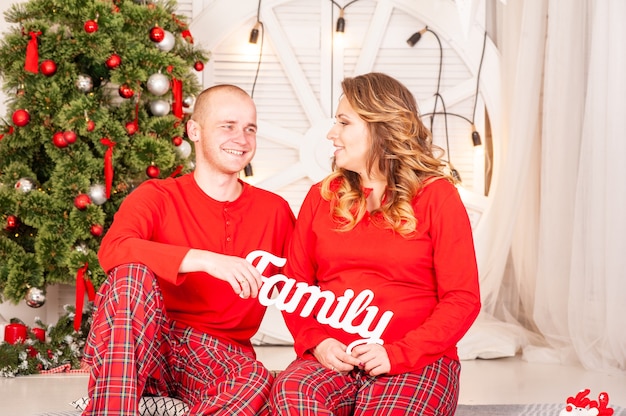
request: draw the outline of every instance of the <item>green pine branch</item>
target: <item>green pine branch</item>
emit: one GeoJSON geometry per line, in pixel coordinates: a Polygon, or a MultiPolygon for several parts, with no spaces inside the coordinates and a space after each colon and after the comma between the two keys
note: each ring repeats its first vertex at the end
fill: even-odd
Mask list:
{"type": "Polygon", "coordinates": [[[150,103],[156,100],[172,101],[171,90],[159,97],[146,85],[149,76],[159,73],[183,81],[183,97],[194,98],[201,88],[194,66],[196,62],[206,63],[211,55],[189,41],[187,19],[175,13],[177,3],[173,1],[139,2],[127,0],[31,0],[10,6],[4,17],[12,26],[0,41],[0,73],[8,110],[0,122],[0,300],[21,301],[31,286],[41,288],[54,283],[73,283],[78,269],[88,264],[90,277],[96,287],[105,279],[96,259],[101,235],[94,234],[92,226],[101,226],[105,233],[123,199],[140,183],[148,179],[147,168],[152,165],[158,166],[161,178],[169,176],[182,166],[184,174],[192,169],[191,156],[183,156],[172,142],[174,136],[184,136],[185,113],[182,120],[170,112],[155,115],[150,103]],[[110,198],[79,209],[74,202],[79,194],[91,195],[105,184],[104,165],[108,147],[102,143],[103,137],[114,142],[112,164],[114,174],[110,198]],[[31,32],[36,33],[39,70],[35,73],[24,69],[31,32]],[[171,51],[160,47],[149,36],[154,27],[169,31],[175,38],[171,51]],[[75,142],[63,147],[52,138],[65,132],[75,133],[75,142]],[[131,98],[121,98],[118,89],[125,84],[135,92],[131,98]],[[27,123],[16,121],[13,115],[25,110],[30,117],[27,123]],[[121,64],[109,67],[107,60],[113,55],[119,56],[121,64]],[[131,135],[128,124],[135,122],[139,129],[131,135]],[[97,29],[88,33],[86,24],[95,22],[97,29]],[[56,71],[49,71],[51,61],[56,71]],[[20,187],[23,182],[32,186],[20,187]]]}

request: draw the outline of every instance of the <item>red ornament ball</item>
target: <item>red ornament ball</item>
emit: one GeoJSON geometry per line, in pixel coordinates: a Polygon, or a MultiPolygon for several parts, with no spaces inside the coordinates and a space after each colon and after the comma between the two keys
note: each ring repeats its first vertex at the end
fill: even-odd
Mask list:
{"type": "Polygon", "coordinates": [[[69,144],[63,132],[58,132],[53,135],[53,139],[52,140],[54,145],[59,148],[64,148],[68,146],[69,144]]]}
{"type": "Polygon", "coordinates": [[[72,144],[76,142],[77,137],[76,133],[72,131],[65,131],[63,134],[63,136],[65,140],[68,144],[72,144]]]}
{"type": "Polygon", "coordinates": [[[105,63],[108,68],[111,69],[117,68],[121,63],[121,59],[119,55],[115,54],[112,54],[106,61],[105,63]]]}
{"type": "Polygon", "coordinates": [[[155,26],[150,31],[150,39],[154,42],[162,42],[165,37],[165,32],[161,27],[155,26]]]}
{"type": "Polygon", "coordinates": [[[98,224],[92,224],[90,228],[90,232],[93,236],[98,237],[102,235],[104,230],[102,225],[98,224]]]}
{"type": "Polygon", "coordinates": [[[47,76],[51,76],[55,74],[57,70],[57,64],[52,60],[44,60],[40,65],[40,69],[43,75],[47,76]]]}
{"type": "Polygon", "coordinates": [[[92,132],[95,128],[95,122],[92,120],[87,120],[86,128],[88,132],[92,132]]]}
{"type": "Polygon", "coordinates": [[[27,125],[30,121],[30,116],[28,112],[26,110],[22,109],[18,109],[13,113],[12,117],[13,123],[17,126],[22,127],[27,125]]]}
{"type": "Polygon", "coordinates": [[[199,72],[203,70],[204,68],[204,63],[200,61],[198,61],[194,63],[194,69],[199,72]]]}
{"type": "Polygon", "coordinates": [[[74,205],[77,209],[82,210],[86,209],[92,202],[90,198],[87,194],[80,194],[75,197],[74,201],[74,205]]]}
{"type": "Polygon", "coordinates": [[[134,94],[134,90],[127,85],[128,84],[124,84],[120,86],[118,90],[119,94],[121,97],[126,99],[131,98],[134,94]]]}
{"type": "Polygon", "coordinates": [[[5,230],[9,231],[13,231],[17,229],[19,226],[19,222],[18,218],[14,215],[8,215],[6,221],[6,223],[5,230]]]}
{"type": "Polygon", "coordinates": [[[156,178],[158,177],[160,173],[160,169],[156,166],[155,165],[151,165],[146,169],[146,173],[148,177],[152,178],[156,178]]]}
{"type": "Polygon", "coordinates": [[[88,33],[93,33],[97,31],[98,29],[98,25],[96,21],[94,20],[88,20],[84,25],[84,30],[88,33]]]}
{"type": "Polygon", "coordinates": [[[172,138],[172,143],[176,146],[180,146],[182,144],[183,138],[180,136],[176,136],[172,138]]]}
{"type": "Polygon", "coordinates": [[[125,127],[128,134],[128,135],[132,135],[136,133],[138,131],[138,127],[136,123],[133,121],[131,121],[126,123],[125,127]]]}

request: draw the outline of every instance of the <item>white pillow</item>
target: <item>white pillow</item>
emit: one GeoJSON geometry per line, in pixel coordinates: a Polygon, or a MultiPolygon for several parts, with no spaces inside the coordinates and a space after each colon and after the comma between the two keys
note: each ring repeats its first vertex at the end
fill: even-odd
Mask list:
{"type": "MultiPolygon", "coordinates": [[[[139,414],[143,416],[181,416],[186,415],[189,409],[187,405],[182,401],[176,398],[157,396],[145,396],[140,399],[139,406],[139,414]]],[[[83,397],[77,400],[76,400],[71,403],[75,408],[81,411],[85,409],[89,401],[89,397],[83,397]]]]}
{"type": "Polygon", "coordinates": [[[457,345],[458,353],[460,360],[487,359],[491,359],[515,356],[524,343],[522,329],[512,324],[500,321],[484,313],[480,313],[478,317],[474,323],[457,345]]]}

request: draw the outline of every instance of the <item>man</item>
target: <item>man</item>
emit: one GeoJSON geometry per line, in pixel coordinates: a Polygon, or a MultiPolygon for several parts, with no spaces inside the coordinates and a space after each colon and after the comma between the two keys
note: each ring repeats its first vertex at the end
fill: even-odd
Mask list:
{"type": "MultiPolygon", "coordinates": [[[[191,415],[248,415],[265,414],[272,377],[255,356],[250,339],[259,328],[265,309],[256,299],[262,280],[256,268],[244,259],[248,253],[260,249],[283,257],[293,228],[294,216],[286,201],[277,195],[254,187],[240,180],[239,173],[251,160],[256,150],[256,108],[250,96],[238,87],[231,85],[218,85],[203,91],[197,98],[194,111],[187,125],[188,137],[195,143],[196,165],[194,172],[175,179],[145,181],[124,200],[101,244],[99,260],[109,277],[98,292],[94,319],[85,349],[85,362],[91,366],[89,385],[89,404],[83,415],[137,415],[138,401],[142,395],[165,395],[177,397],[188,404],[191,415]]],[[[268,276],[280,272],[270,266],[267,271],[268,276]]]]}

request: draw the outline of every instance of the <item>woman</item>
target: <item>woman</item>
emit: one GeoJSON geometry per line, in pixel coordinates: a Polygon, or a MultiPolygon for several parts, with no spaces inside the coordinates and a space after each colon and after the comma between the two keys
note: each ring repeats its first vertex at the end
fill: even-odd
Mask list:
{"type": "Polygon", "coordinates": [[[292,313],[283,313],[293,337],[297,358],[275,381],[270,398],[273,415],[454,415],[458,400],[460,365],[455,345],[471,326],[480,309],[478,278],[471,228],[465,208],[449,175],[427,128],[421,123],[415,98],[405,86],[390,76],[379,72],[344,79],[335,124],[326,136],[335,146],[333,172],[320,183],[312,186],[301,207],[285,269],[285,275],[301,283],[299,287],[319,287],[320,291],[311,293],[312,302],[301,301],[292,313]],[[314,301],[316,306],[310,311],[303,311],[314,301]]]}

